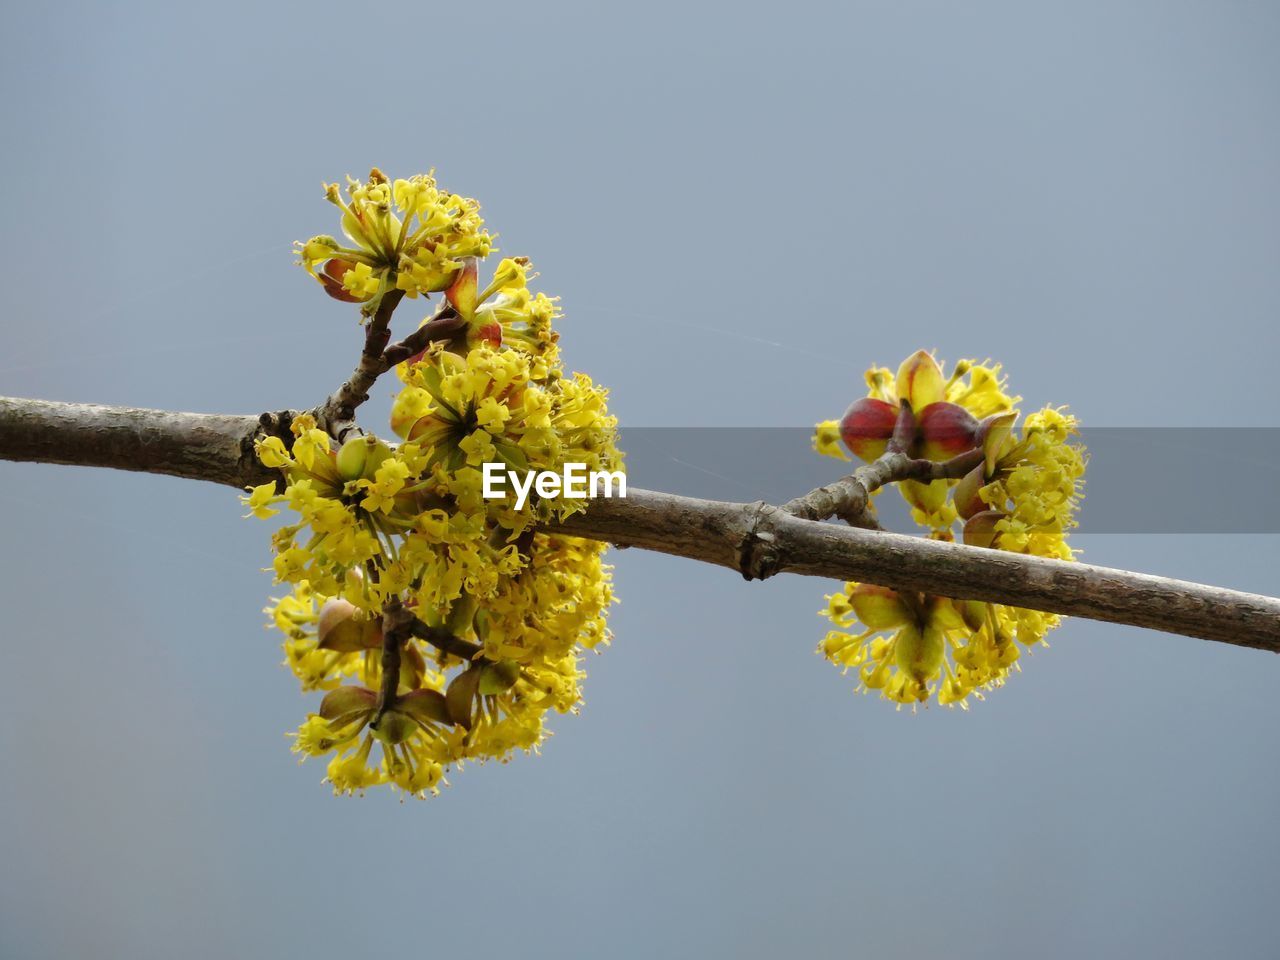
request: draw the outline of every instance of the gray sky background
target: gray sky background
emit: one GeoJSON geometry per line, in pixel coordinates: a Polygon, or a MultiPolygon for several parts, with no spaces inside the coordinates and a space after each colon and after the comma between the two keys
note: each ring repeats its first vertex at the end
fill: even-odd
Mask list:
{"type": "MultiPolygon", "coordinates": [[[[1003,360],[1028,406],[1064,402],[1093,426],[1274,426],[1280,277],[1280,6],[1264,3],[864,3],[836,5],[350,5],[24,4],[4,3],[0,394],[247,413],[315,403],[350,369],[359,338],[352,316],[291,265],[290,240],[337,229],[318,184],[378,165],[395,176],[434,167],[447,187],[479,198],[505,252],[533,256],[545,291],[563,296],[566,361],[613,388],[612,406],[627,426],[804,426],[843,411],[869,362],[894,363],[916,348],[1003,360]]],[[[246,520],[228,490],[164,478],[0,462],[7,503],[0,596],[6,656],[0,731],[0,957],[336,957],[389,951],[526,956],[1277,957],[1277,662],[1261,653],[1089,622],[1068,622],[1007,686],[970,712],[895,713],[813,655],[825,582],[795,578],[746,585],[722,571],[634,551],[616,555],[615,645],[590,661],[583,715],[559,719],[541,757],[459,772],[435,801],[334,800],[318,764],[295,765],[284,736],[316,701],[300,695],[259,612],[270,594],[268,525],[246,520]]],[[[1095,536],[1081,538],[1088,560],[1271,593],[1280,591],[1277,536],[1095,536]]],[[[1205,498],[1234,495],[1209,469],[1205,498]]]]}

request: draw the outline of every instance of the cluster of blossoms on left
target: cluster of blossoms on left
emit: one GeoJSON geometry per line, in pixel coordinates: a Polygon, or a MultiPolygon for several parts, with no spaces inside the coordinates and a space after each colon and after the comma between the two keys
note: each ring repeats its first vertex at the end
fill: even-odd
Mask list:
{"type": "Polygon", "coordinates": [[[356,430],[338,432],[314,413],[294,416],[287,432],[258,440],[257,456],[282,479],[252,489],[244,499],[252,514],[266,519],[286,504],[298,517],[273,534],[275,578],[293,589],[268,607],[269,620],[283,633],[286,662],[306,690],[326,693],[293,737],[295,752],[328,759],[327,780],[342,794],[386,783],[417,797],[436,792],[447,770],[469,759],[506,761],[516,750],[534,751],[544,737],[546,711],[571,712],[580,704],[580,652],[608,643],[607,610],[614,600],[602,544],[546,531],[547,524],[585,507],[584,500],[555,496],[484,498],[482,465],[496,462],[513,471],[562,469],[569,462],[597,471],[621,470],[615,420],[606,409],[606,393],[583,374],[565,374],[559,355],[555,300],[529,290],[528,261],[502,258],[482,288],[479,268],[495,249],[474,201],[439,189],[432,175],[392,181],[375,169],[366,180],[326,186],[326,197],[340,209],[346,244],[324,235],[297,245],[301,262],[334,299],[359,304],[365,324],[385,323],[397,302],[441,294],[433,321],[441,331],[393,366],[401,383],[389,423],[398,443],[356,430]]]}

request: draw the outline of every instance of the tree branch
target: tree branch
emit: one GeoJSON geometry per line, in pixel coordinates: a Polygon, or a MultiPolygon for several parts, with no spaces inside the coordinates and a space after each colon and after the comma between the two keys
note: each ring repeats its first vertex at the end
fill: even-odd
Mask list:
{"type": "MultiPolygon", "coordinates": [[[[631,488],[626,498],[593,500],[588,511],[572,517],[557,528],[565,533],[684,557],[735,569],[751,580],[786,572],[842,580],[857,580],[903,589],[986,601],[1142,627],[1280,653],[1280,599],[1127,571],[972,547],[803,519],[775,506],[701,500],[631,488]]],[[[272,417],[210,415],[0,398],[0,459],[109,467],[205,480],[240,488],[276,479],[276,474],[258,465],[252,453],[252,439],[272,417]]]]}
{"type": "Polygon", "coordinates": [[[781,508],[786,512],[803,520],[822,520],[837,516],[856,526],[867,526],[869,500],[872,493],[889,483],[907,479],[925,482],[941,479],[958,479],[982,462],[984,455],[979,448],[940,462],[912,458],[901,452],[889,451],[875,461],[860,466],[847,476],[790,501],[781,508]]]}
{"type": "Polygon", "coordinates": [[[381,661],[381,680],[375,715],[375,719],[379,719],[395,705],[401,670],[401,663],[404,644],[410,635],[412,622],[416,619],[403,606],[398,598],[394,598],[383,608],[383,621],[381,661]]]}
{"type": "Polygon", "coordinates": [[[281,415],[215,415],[0,397],[0,459],[19,461],[103,467],[204,480],[241,488],[277,479],[279,474],[260,465],[253,450],[253,437],[266,424],[274,424],[281,415]]]}
{"type": "Polygon", "coordinates": [[[466,321],[455,312],[446,302],[433,317],[404,339],[388,346],[382,355],[387,370],[407,360],[424,350],[430,344],[438,340],[449,340],[467,327],[466,321]]]}
{"type": "Polygon", "coordinates": [[[378,378],[397,364],[409,359],[435,341],[451,339],[467,326],[447,302],[443,302],[435,315],[410,335],[395,343],[390,343],[390,319],[405,294],[399,290],[392,290],[385,293],[366,329],[365,341],[358,364],[350,377],[314,411],[318,425],[341,443],[355,427],[355,410],[368,399],[370,391],[378,378]]]}
{"type": "Polygon", "coordinates": [[[378,377],[388,369],[383,355],[390,339],[390,318],[404,296],[404,291],[393,289],[384,293],[366,328],[365,341],[357,366],[350,377],[315,410],[317,424],[340,443],[354,426],[355,410],[368,399],[369,392],[378,377]]]}

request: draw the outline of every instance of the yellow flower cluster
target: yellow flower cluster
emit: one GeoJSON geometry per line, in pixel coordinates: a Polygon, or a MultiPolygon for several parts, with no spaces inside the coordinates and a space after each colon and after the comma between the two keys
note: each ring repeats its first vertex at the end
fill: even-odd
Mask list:
{"type": "Polygon", "coordinates": [[[348,177],[345,200],[338,184],[325,184],[325,197],[342,211],[341,228],[351,245],[342,245],[333,236],[322,235],[295,244],[300,261],[334,299],[366,304],[366,312],[371,313],[382,295],[395,288],[412,297],[446,290],[463,271],[469,258],[485,258],[492,250],[492,237],[484,231],[477,201],[440,190],[432,174],[391,181],[376,167],[364,183],[348,177]]]}
{"type": "Polygon", "coordinates": [[[306,756],[330,756],[326,776],[336,792],[353,793],[385,782],[417,797],[436,792],[447,769],[468,759],[506,761],[515,750],[536,751],[545,734],[545,712],[576,712],[580,699],[579,648],[592,649],[610,640],[604,620],[613,597],[600,543],[540,533],[530,535],[519,572],[498,578],[492,591],[480,596],[464,593],[446,608],[408,607],[420,625],[402,650],[395,701],[379,717],[377,692],[383,685],[381,652],[385,617],[373,615],[346,600],[317,594],[306,580],[267,609],[273,623],[285,636],[286,661],[305,690],[328,691],[317,712],[309,716],[295,735],[294,750],[306,756]]]}
{"type": "MultiPolygon", "coordinates": [[[[842,420],[819,423],[813,440],[817,452],[847,460],[841,445],[866,462],[884,455],[905,406],[913,418],[910,455],[940,462],[969,453],[978,463],[960,479],[898,483],[916,521],[933,539],[954,541],[956,525],[965,544],[1069,560],[1075,556],[1066,542],[1081,497],[1086,460],[1082,446],[1073,440],[1078,422],[1062,410],[1050,407],[1029,416],[1018,436],[1016,398],[1006,394],[999,366],[960,360],[949,379],[931,355],[922,351],[905,360],[896,375],[882,367],[867,372],[868,396],[853,403],[842,420]]],[[[926,702],[935,695],[940,704],[967,706],[967,697],[1001,685],[1017,665],[1021,648],[1044,643],[1045,634],[1059,623],[1058,616],[1009,606],[902,592],[852,581],[831,597],[823,614],[835,626],[820,643],[819,652],[846,670],[857,670],[862,690],[875,690],[900,705],[926,702]]]]}
{"type": "Polygon", "coordinates": [[[327,779],[340,794],[388,783],[417,797],[435,792],[447,769],[468,759],[505,761],[515,750],[535,751],[543,737],[546,711],[573,712],[580,701],[580,652],[608,643],[607,610],[614,601],[603,544],[545,532],[539,526],[586,507],[583,500],[557,495],[484,497],[483,469],[486,462],[513,471],[560,471],[570,462],[598,472],[623,469],[605,392],[584,375],[563,372],[552,322],[558,314],[554,300],[528,289],[528,262],[502,259],[487,287],[478,288],[478,262],[492,250],[474,202],[440,191],[430,176],[390,182],[376,170],[365,183],[351,182],[348,202],[329,186],[351,248],[323,236],[299,245],[303,265],[336,297],[368,305],[394,288],[413,296],[442,292],[463,325],[396,367],[402,385],[392,407],[391,426],[400,443],[360,434],[337,445],[310,414],[294,416],[287,436],[267,436],[256,443],[261,463],[281,472],[282,482],[253,487],[243,499],[253,516],[271,517],[286,505],[298,516],[273,534],[275,578],[293,589],[267,609],[271,623],[283,633],[286,661],[305,691],[325,691],[324,699],[295,734],[294,750],[305,756],[329,756],[327,779]]]}

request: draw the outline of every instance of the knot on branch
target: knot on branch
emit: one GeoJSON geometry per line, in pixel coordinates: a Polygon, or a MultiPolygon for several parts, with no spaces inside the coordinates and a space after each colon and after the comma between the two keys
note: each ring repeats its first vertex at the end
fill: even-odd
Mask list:
{"type": "Polygon", "coordinates": [[[779,508],[759,500],[746,506],[745,530],[737,544],[738,566],[745,580],[763,580],[779,572],[782,565],[776,528],[777,520],[782,512],[779,508]]]}

